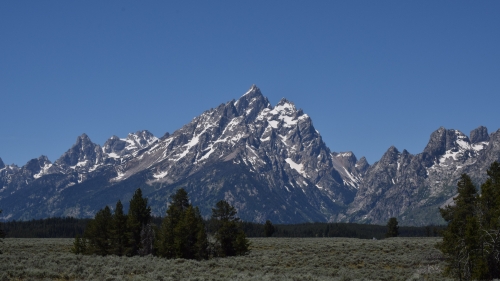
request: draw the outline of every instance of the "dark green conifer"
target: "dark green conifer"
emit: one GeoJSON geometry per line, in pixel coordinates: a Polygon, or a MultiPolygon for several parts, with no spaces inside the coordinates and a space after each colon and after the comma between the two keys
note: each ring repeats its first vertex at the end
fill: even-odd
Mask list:
{"type": "Polygon", "coordinates": [[[236,209],[224,200],[222,200],[216,203],[216,208],[212,209],[212,220],[215,225],[216,230],[215,235],[216,242],[215,249],[216,255],[222,257],[239,255],[243,255],[249,252],[249,242],[241,228],[239,220],[236,216],[236,209]]]}
{"type": "Polygon", "coordinates": [[[387,225],[387,232],[385,236],[388,238],[391,237],[395,237],[399,236],[399,228],[397,219],[395,217],[391,217],[388,222],[387,225]]]}
{"type": "MultiPolygon", "coordinates": [[[[1,223],[0,224],[0,243],[3,243],[3,240],[2,240],[5,236],[5,232],[3,231],[1,223]]],[[[2,211],[0,208],[0,213],[1,215],[2,211]]],[[[0,254],[2,254],[1,248],[0,250],[0,254]]]]}
{"type": "Polygon", "coordinates": [[[275,229],[273,225],[270,220],[266,220],[266,221],[264,225],[264,233],[265,237],[270,237],[274,234],[275,230],[275,229]]]}
{"type": "Polygon", "coordinates": [[[480,276],[484,279],[496,279],[500,278],[500,164],[495,161],[490,167],[487,172],[488,176],[487,180],[481,186],[481,194],[479,198],[479,204],[480,214],[479,218],[481,226],[480,234],[482,239],[481,252],[484,253],[484,263],[487,268],[487,274],[480,276]]]}
{"type": "Polygon", "coordinates": [[[190,203],[186,191],[181,188],[175,194],[171,196],[171,201],[167,210],[167,215],[162,223],[156,244],[158,249],[157,254],[164,257],[171,258],[204,259],[208,257],[207,249],[208,247],[208,242],[202,217],[197,206],[195,209],[190,203]]]}
{"type": "Polygon", "coordinates": [[[477,221],[473,218],[477,214],[476,209],[477,191],[469,176],[463,173],[458,183],[458,194],[454,199],[454,206],[449,205],[440,210],[442,216],[448,223],[447,228],[442,232],[443,238],[442,242],[438,244],[438,248],[443,252],[447,261],[447,266],[444,271],[449,275],[455,278],[469,280],[472,276],[476,260],[474,253],[476,250],[473,240],[478,239],[477,232],[472,231],[477,225],[477,221]]]}
{"type": "Polygon", "coordinates": [[[141,242],[141,233],[143,226],[149,224],[151,219],[151,209],[148,205],[148,199],[142,197],[142,192],[140,188],[135,191],[130,203],[127,220],[127,225],[129,237],[129,243],[127,251],[127,255],[132,256],[138,254],[138,250],[142,247],[141,242]]]}
{"type": "Polygon", "coordinates": [[[111,235],[110,226],[112,223],[112,216],[110,208],[107,206],[103,209],[99,210],[96,214],[94,219],[90,221],[85,231],[84,238],[88,240],[88,248],[90,254],[95,254],[104,256],[110,254],[111,254],[111,235]]]}
{"type": "Polygon", "coordinates": [[[115,210],[111,227],[112,247],[112,251],[111,249],[112,254],[120,256],[125,255],[129,244],[129,241],[127,225],[127,217],[123,211],[123,206],[120,199],[116,204],[115,210]]]}
{"type": "Polygon", "coordinates": [[[168,258],[174,258],[178,255],[175,246],[176,228],[182,219],[184,213],[190,205],[187,193],[184,189],[180,188],[175,194],[170,197],[171,201],[166,212],[166,216],[162,222],[158,236],[157,243],[158,252],[156,253],[160,256],[168,258]]]}
{"type": "Polygon", "coordinates": [[[71,248],[71,252],[75,254],[86,254],[86,239],[77,234],[73,243],[73,247],[71,248]]]}

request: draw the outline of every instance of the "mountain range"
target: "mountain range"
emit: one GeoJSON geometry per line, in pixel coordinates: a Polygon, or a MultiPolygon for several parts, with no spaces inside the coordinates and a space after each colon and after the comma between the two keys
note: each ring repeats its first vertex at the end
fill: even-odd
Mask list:
{"type": "Polygon", "coordinates": [[[243,96],[206,111],[172,134],[167,133],[159,138],[147,131],[132,133],[125,138],[113,136],[102,145],[93,143],[85,133],[79,136],[73,146],[53,163],[45,155],[29,161],[23,166],[5,165],[0,158],[0,207],[3,211],[1,220],[24,220],[59,216],[91,217],[100,209],[107,205],[113,208],[118,199],[126,206],[135,190],[141,188],[151,207],[154,215],[161,216],[165,214],[170,195],[181,187],[187,191],[193,204],[199,207],[203,216],[208,217],[217,200],[224,199],[234,206],[243,220],[263,223],[268,219],[275,223],[320,222],[351,222],[385,224],[390,217],[397,217],[401,225],[422,225],[443,223],[438,208],[451,203],[456,191],[456,183],[462,173],[468,173],[478,185],[486,178],[486,171],[493,161],[500,161],[500,130],[489,134],[487,128],[481,126],[466,135],[457,130],[440,128],[433,132],[424,151],[416,155],[390,147],[380,159],[371,166],[364,157],[359,159],[351,152],[333,152],[326,145],[307,114],[284,98],[274,107],[254,84],[243,96]]]}

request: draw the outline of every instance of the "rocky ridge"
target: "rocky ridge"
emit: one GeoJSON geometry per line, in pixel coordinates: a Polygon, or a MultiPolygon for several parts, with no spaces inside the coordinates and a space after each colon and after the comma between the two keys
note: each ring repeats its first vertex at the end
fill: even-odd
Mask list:
{"type": "Polygon", "coordinates": [[[169,195],[181,187],[185,188],[194,204],[200,206],[203,215],[208,216],[216,200],[225,199],[235,206],[243,220],[262,222],[269,219],[277,223],[290,223],[312,221],[342,221],[376,223],[385,223],[389,217],[397,216],[403,224],[417,225],[440,222],[437,208],[450,200],[456,191],[456,181],[462,172],[467,172],[479,183],[485,178],[486,170],[493,161],[500,159],[500,130],[490,135],[484,126],[470,132],[470,138],[459,131],[440,128],[432,133],[428,144],[422,153],[414,155],[391,146],[378,162],[370,166],[364,157],[358,160],[352,152],[331,152],[313,125],[310,117],[288,100],[282,99],[274,108],[254,84],[243,96],[206,111],[175,132],[158,138],[147,131],[136,132],[122,139],[114,135],[101,146],[92,142],[86,134],[79,136],[73,146],[53,163],[44,156],[31,160],[25,166],[6,165],[0,160],[0,205],[4,210],[3,219],[27,219],[54,216],[89,217],[105,205],[113,206],[118,199],[127,202],[136,188],[140,187],[149,199],[155,215],[164,215],[169,195]]]}

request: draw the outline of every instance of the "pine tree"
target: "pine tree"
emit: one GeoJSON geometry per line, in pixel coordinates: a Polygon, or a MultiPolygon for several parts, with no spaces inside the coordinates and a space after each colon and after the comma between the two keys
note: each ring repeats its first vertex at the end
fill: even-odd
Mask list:
{"type": "Polygon", "coordinates": [[[110,208],[107,206],[103,209],[99,210],[96,214],[94,219],[90,221],[86,229],[85,228],[84,238],[88,240],[88,249],[90,254],[95,254],[104,256],[110,254],[111,254],[111,237],[110,226],[112,222],[112,216],[110,208]]]}
{"type": "Polygon", "coordinates": [[[71,252],[75,254],[86,254],[87,250],[86,247],[86,239],[79,236],[81,235],[77,234],[74,241],[73,246],[71,249],[71,252]]]}
{"type": "Polygon", "coordinates": [[[127,217],[123,211],[123,206],[120,200],[116,204],[115,211],[113,217],[111,228],[112,246],[111,253],[115,255],[120,256],[125,255],[129,244],[127,224],[127,217]]]}
{"type": "Polygon", "coordinates": [[[142,247],[141,242],[141,232],[143,227],[150,223],[151,217],[151,209],[148,205],[148,199],[142,197],[142,192],[140,188],[135,191],[135,193],[130,201],[130,205],[128,213],[127,221],[129,244],[126,252],[128,256],[138,255],[138,250],[142,247]]]}
{"type": "Polygon", "coordinates": [[[183,214],[181,219],[174,229],[174,245],[177,258],[194,259],[201,259],[205,257],[204,250],[203,248],[206,243],[202,240],[206,240],[206,236],[200,235],[199,234],[204,232],[204,225],[198,210],[199,209],[189,206],[183,214]],[[197,240],[201,239],[201,241],[197,240]]]}
{"type": "MultiPolygon", "coordinates": [[[[1,223],[0,224],[0,243],[3,243],[3,240],[1,239],[5,238],[5,232],[3,231],[1,223]]],[[[0,213],[1,215],[2,211],[0,208],[0,213]]],[[[0,250],[0,254],[2,254],[1,248],[0,250]]]]}
{"type": "Polygon", "coordinates": [[[274,226],[273,225],[270,220],[266,220],[264,227],[264,233],[265,237],[270,237],[274,234],[275,230],[274,226]]]}
{"type": "Polygon", "coordinates": [[[241,228],[239,220],[236,216],[236,209],[224,200],[222,200],[216,203],[216,208],[212,209],[212,220],[216,227],[215,237],[216,241],[215,249],[216,255],[222,257],[239,255],[243,255],[249,252],[249,242],[241,228]]]}
{"type": "Polygon", "coordinates": [[[160,230],[157,241],[158,255],[164,257],[169,258],[173,258],[177,257],[177,252],[175,248],[175,229],[182,219],[184,213],[190,205],[187,193],[184,189],[180,188],[175,194],[170,197],[171,201],[166,212],[166,216],[162,222],[160,230]]]}
{"type": "Polygon", "coordinates": [[[208,242],[202,217],[197,206],[195,209],[190,203],[186,191],[181,188],[171,197],[171,201],[167,210],[167,215],[162,223],[156,244],[158,249],[157,254],[162,257],[173,258],[200,259],[204,259],[208,257],[207,249],[208,247],[208,242]]]}
{"type": "Polygon", "coordinates": [[[209,250],[209,244],[207,235],[206,231],[206,227],[198,207],[195,208],[195,212],[197,219],[197,236],[195,246],[196,251],[195,258],[199,260],[204,259],[208,259],[209,255],[208,248],[209,250]]]}
{"type": "Polygon", "coordinates": [[[490,167],[487,173],[489,177],[481,186],[481,194],[479,198],[480,220],[481,228],[480,232],[482,240],[482,252],[485,253],[484,262],[487,268],[487,274],[481,277],[485,279],[496,279],[500,278],[500,164],[495,161],[490,167]]]}
{"type": "Polygon", "coordinates": [[[397,219],[395,217],[391,217],[388,222],[387,225],[387,232],[385,236],[388,238],[389,237],[395,237],[399,236],[399,228],[397,219]]]}
{"type": "Polygon", "coordinates": [[[477,226],[477,220],[473,217],[477,214],[476,209],[477,191],[469,176],[463,173],[458,183],[458,194],[454,199],[455,204],[452,206],[449,205],[440,210],[442,216],[448,223],[447,228],[442,232],[443,236],[443,240],[437,246],[443,253],[447,262],[447,266],[444,272],[455,278],[469,280],[472,278],[473,274],[478,275],[479,273],[473,271],[477,261],[477,254],[476,256],[477,245],[473,242],[478,240],[477,231],[473,231],[477,226]]]}
{"type": "Polygon", "coordinates": [[[141,247],[138,251],[138,254],[141,256],[153,255],[154,253],[154,248],[155,232],[151,224],[150,223],[142,227],[141,234],[141,247]]]}

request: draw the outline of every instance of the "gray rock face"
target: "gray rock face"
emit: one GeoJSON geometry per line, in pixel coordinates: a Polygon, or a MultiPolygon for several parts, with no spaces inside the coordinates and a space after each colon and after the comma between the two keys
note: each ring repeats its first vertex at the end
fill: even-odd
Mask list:
{"type": "Polygon", "coordinates": [[[474,144],[482,142],[487,142],[489,141],[489,137],[487,128],[483,126],[481,126],[475,129],[470,132],[470,139],[472,144],[474,144]]]}
{"type": "Polygon", "coordinates": [[[78,137],[76,143],[55,162],[56,165],[60,167],[64,170],[87,171],[90,169],[94,168],[103,162],[103,154],[102,150],[100,146],[92,142],[86,134],[82,134],[82,135],[78,137]]]}
{"type": "Polygon", "coordinates": [[[497,143],[500,139],[496,139],[500,134],[495,133],[488,137],[484,137],[485,128],[481,127],[475,130],[474,142],[461,132],[456,130],[448,130],[442,127],[432,133],[428,144],[422,153],[415,155],[410,155],[407,151],[399,152],[393,146],[385,153],[382,159],[369,168],[363,175],[363,181],[353,203],[348,208],[344,220],[384,224],[392,216],[398,217],[398,220],[405,224],[416,225],[423,225],[431,223],[443,223],[437,210],[445,204],[450,202],[451,198],[456,195],[456,183],[462,173],[468,173],[478,184],[486,179],[486,171],[492,162],[500,159],[500,148],[497,143]]]}
{"type": "Polygon", "coordinates": [[[206,111],[172,134],[167,133],[159,139],[146,130],[133,133],[124,138],[113,136],[101,146],[92,142],[84,133],[69,150],[53,163],[44,156],[31,160],[23,167],[7,166],[0,161],[0,205],[5,211],[3,219],[27,219],[54,216],[90,217],[105,205],[114,206],[117,200],[128,201],[137,187],[141,187],[148,198],[155,215],[164,215],[169,196],[181,187],[186,189],[193,204],[199,206],[203,216],[209,216],[212,208],[218,200],[225,199],[236,207],[241,218],[248,221],[263,222],[268,219],[276,223],[288,223],[320,221],[347,221],[385,224],[389,218],[395,216],[401,224],[416,225],[441,222],[437,209],[456,193],[456,182],[462,172],[469,173],[478,183],[485,178],[485,171],[493,161],[500,159],[500,130],[488,136],[487,128],[480,127],[472,131],[470,139],[459,131],[440,128],[432,133],[428,144],[422,153],[414,155],[391,146],[379,161],[370,166],[364,157],[358,160],[352,152],[333,153],[325,144],[309,116],[285,98],[273,107],[254,84],[243,96],[206,111]]]}

